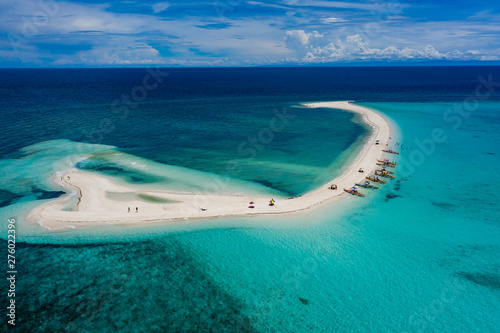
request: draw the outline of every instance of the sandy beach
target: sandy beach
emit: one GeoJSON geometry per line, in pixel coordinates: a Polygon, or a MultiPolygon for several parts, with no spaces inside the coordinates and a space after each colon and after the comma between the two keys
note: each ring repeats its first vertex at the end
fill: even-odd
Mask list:
{"type": "Polygon", "coordinates": [[[151,190],[115,183],[103,176],[88,172],[75,170],[64,173],[58,180],[67,193],[74,193],[79,199],[74,210],[65,210],[65,204],[72,198],[68,195],[32,209],[27,219],[53,231],[99,223],[114,224],[136,224],[186,219],[193,219],[249,215],[272,214],[284,214],[306,210],[319,205],[333,202],[350,195],[344,192],[342,188],[350,188],[357,182],[361,182],[377,168],[376,161],[384,155],[383,150],[390,141],[391,131],[389,124],[378,112],[346,101],[304,104],[310,108],[335,108],[361,114],[365,122],[374,128],[372,133],[358,156],[339,178],[333,179],[323,186],[315,190],[294,198],[274,198],[275,206],[269,206],[270,197],[249,196],[244,195],[181,193],[165,191],[151,190]],[[338,189],[333,191],[327,187],[331,184],[336,184],[338,189]],[[250,201],[254,202],[254,208],[249,208],[250,201]],[[127,198],[126,200],[116,200],[119,196],[127,198]],[[364,173],[358,173],[359,168],[364,168],[364,173]],[[374,145],[377,139],[381,144],[374,145]]]}

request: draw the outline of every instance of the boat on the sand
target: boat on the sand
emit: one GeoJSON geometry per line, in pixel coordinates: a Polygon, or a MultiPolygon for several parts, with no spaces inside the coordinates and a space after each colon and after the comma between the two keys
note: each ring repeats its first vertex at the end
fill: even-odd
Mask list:
{"type": "Polygon", "coordinates": [[[375,175],[380,176],[385,178],[389,178],[393,179],[397,178],[395,176],[391,175],[386,171],[381,172],[379,171],[375,171],[375,175]]]}
{"type": "Polygon", "coordinates": [[[396,165],[394,164],[390,164],[382,162],[379,162],[375,164],[380,166],[387,167],[395,168],[396,165]]]}
{"type": "Polygon", "coordinates": [[[394,172],[389,170],[383,169],[379,169],[381,170],[376,170],[377,172],[382,173],[386,172],[386,173],[390,174],[394,174],[394,172]]]}
{"type": "Polygon", "coordinates": [[[359,192],[355,189],[348,189],[344,188],[344,191],[353,195],[361,197],[365,197],[365,195],[359,192]]]}
{"type": "Polygon", "coordinates": [[[390,161],[387,159],[383,159],[385,160],[376,160],[380,163],[390,164],[397,165],[397,162],[390,161]]]}
{"type": "Polygon", "coordinates": [[[381,180],[377,177],[371,176],[367,176],[366,179],[371,180],[371,181],[380,183],[385,184],[386,182],[382,180],[381,180]]]}
{"type": "Polygon", "coordinates": [[[368,182],[363,183],[365,184],[357,183],[355,183],[355,185],[361,187],[369,189],[379,189],[379,187],[372,185],[368,182]]]}

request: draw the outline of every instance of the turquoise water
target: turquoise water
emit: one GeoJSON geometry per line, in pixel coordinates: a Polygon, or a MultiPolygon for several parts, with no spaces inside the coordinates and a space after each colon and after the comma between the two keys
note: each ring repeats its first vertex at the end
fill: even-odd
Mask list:
{"type": "MultiPolygon", "coordinates": [[[[382,332],[388,331],[429,332],[496,332],[500,324],[498,314],[500,290],[498,195],[491,190],[493,186],[484,175],[497,174],[499,149],[496,142],[484,143],[478,153],[476,141],[486,139],[498,130],[498,118],[491,120],[492,112],[498,108],[498,103],[486,103],[457,130],[447,130],[448,141],[436,146],[436,151],[404,179],[384,187],[373,201],[358,202],[336,217],[341,207],[325,207],[311,215],[321,222],[308,225],[311,219],[298,216],[291,219],[300,221],[300,226],[279,230],[255,228],[207,231],[180,236],[218,283],[245,302],[257,331],[265,331],[273,327],[281,331],[359,331],[382,332]],[[303,304],[300,298],[306,299],[309,304],[303,304]],[[479,171],[472,175],[468,170],[479,171]]],[[[413,150],[416,140],[424,140],[434,127],[444,126],[440,117],[452,104],[417,104],[376,103],[368,105],[389,114],[401,127],[408,150],[402,150],[403,159],[413,150]]]]}
{"type": "MultiPolygon", "coordinates": [[[[493,99],[484,101],[466,117],[448,119],[447,110],[462,106],[461,101],[443,97],[443,101],[410,102],[380,101],[361,104],[382,111],[396,123],[402,135],[397,178],[364,199],[346,197],[341,203],[290,216],[237,218],[132,226],[111,226],[54,233],[20,223],[20,242],[18,246],[19,331],[138,332],[497,332],[500,325],[500,242],[499,195],[495,188],[500,166],[499,130],[500,124],[499,102],[493,99]],[[436,129],[441,129],[438,142],[430,143],[436,129]]],[[[60,194],[57,187],[47,181],[47,175],[78,163],[80,153],[96,155],[81,168],[95,168],[121,181],[147,186],[158,184],[183,190],[196,185],[206,177],[228,177],[216,167],[221,161],[208,162],[210,170],[194,171],[185,165],[168,165],[137,154],[127,147],[90,144],[76,149],[72,141],[56,139],[12,153],[2,160],[2,189],[21,196],[0,210],[3,219],[60,194]],[[176,174],[174,178],[164,179],[167,174],[176,174]],[[28,172],[33,166],[39,173],[28,172]]],[[[231,177],[224,191],[280,191],[281,195],[289,195],[285,186],[270,186],[241,177],[231,177]]],[[[325,158],[319,168],[310,173],[312,180],[339,167],[325,157],[331,147],[317,146],[313,158],[325,158]]],[[[338,163],[350,157],[335,155],[338,163]]],[[[314,132],[307,141],[314,142],[314,132]]]]}
{"type": "MultiPolygon", "coordinates": [[[[38,281],[27,280],[20,286],[21,290],[36,290],[40,295],[22,314],[34,320],[43,315],[53,316],[52,302],[71,302],[70,310],[80,311],[76,318],[60,312],[59,327],[87,327],[91,332],[93,325],[128,331],[131,322],[142,321],[151,329],[188,330],[209,326],[227,331],[329,332],[333,331],[408,332],[495,332],[499,326],[498,310],[500,291],[499,233],[497,196],[485,175],[494,175],[498,170],[499,149],[494,140],[486,140],[498,129],[497,120],[491,118],[499,103],[483,103],[475,115],[470,117],[459,130],[447,130],[448,140],[436,146],[435,151],[409,175],[384,187],[368,200],[345,199],[346,205],[326,206],[306,214],[280,218],[226,219],[207,223],[210,228],[198,231],[196,225],[135,229],[136,239],[121,228],[109,229],[116,233],[113,245],[51,246],[54,256],[38,262],[49,245],[22,245],[21,255],[25,256],[23,267],[26,275],[33,274],[47,283],[57,276],[60,282],[43,287],[38,281]],[[46,308],[38,315],[29,312],[40,306],[42,297],[48,297],[46,308]],[[66,301],[57,298],[57,294],[65,294],[66,301]],[[74,273],[82,277],[73,282],[74,273]],[[174,234],[160,235],[171,230],[174,234]],[[477,139],[482,142],[478,151],[477,139]],[[168,313],[156,312],[159,308],[168,313]],[[72,296],[74,290],[82,290],[72,296]]],[[[440,117],[451,103],[429,104],[373,103],[366,105],[383,111],[399,124],[404,137],[401,159],[409,158],[415,147],[415,140],[424,140],[435,127],[445,127],[440,117]]],[[[90,241],[86,236],[67,233],[59,235],[59,240],[65,242],[90,241]]],[[[96,240],[110,239],[101,235],[96,240]]]]}

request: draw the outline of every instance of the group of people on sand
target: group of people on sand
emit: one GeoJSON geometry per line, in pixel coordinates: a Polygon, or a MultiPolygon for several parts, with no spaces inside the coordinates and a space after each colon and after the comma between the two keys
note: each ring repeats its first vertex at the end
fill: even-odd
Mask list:
{"type": "MultiPolygon", "coordinates": [[[[275,200],[273,199],[271,199],[269,203],[269,206],[274,206],[275,204],[275,200]]],[[[249,208],[254,208],[254,203],[253,200],[250,204],[249,208]]],[[[201,208],[200,206],[200,211],[204,211],[208,210],[205,208],[201,208]]],[[[131,209],[132,208],[128,207],[128,211],[130,214],[131,209]]],[[[139,210],[137,206],[136,208],[136,212],[137,214],[139,210]]],[[[332,187],[335,186],[334,190],[335,189],[337,189],[336,185],[332,185],[332,187]]]]}

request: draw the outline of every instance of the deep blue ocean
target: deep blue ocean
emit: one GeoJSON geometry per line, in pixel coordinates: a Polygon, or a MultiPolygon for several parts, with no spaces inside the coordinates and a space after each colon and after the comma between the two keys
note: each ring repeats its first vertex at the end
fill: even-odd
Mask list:
{"type": "MultiPolygon", "coordinates": [[[[496,177],[500,172],[500,67],[479,67],[220,68],[215,69],[0,69],[0,236],[6,257],[7,220],[14,217],[17,222],[17,332],[500,332],[500,198],[496,177]],[[358,117],[340,110],[302,108],[301,102],[351,100],[386,114],[394,124],[401,151],[395,179],[363,199],[350,198],[303,213],[279,217],[245,217],[134,226],[102,226],[55,233],[24,220],[31,208],[64,194],[52,181],[56,173],[75,168],[101,173],[118,181],[143,186],[184,191],[212,191],[207,184],[216,180],[224,185],[217,191],[296,196],[321,186],[342,172],[362,146],[370,130],[358,117]]],[[[5,317],[0,330],[8,330],[5,317]]],[[[7,305],[6,291],[1,303],[7,305]]]]}

